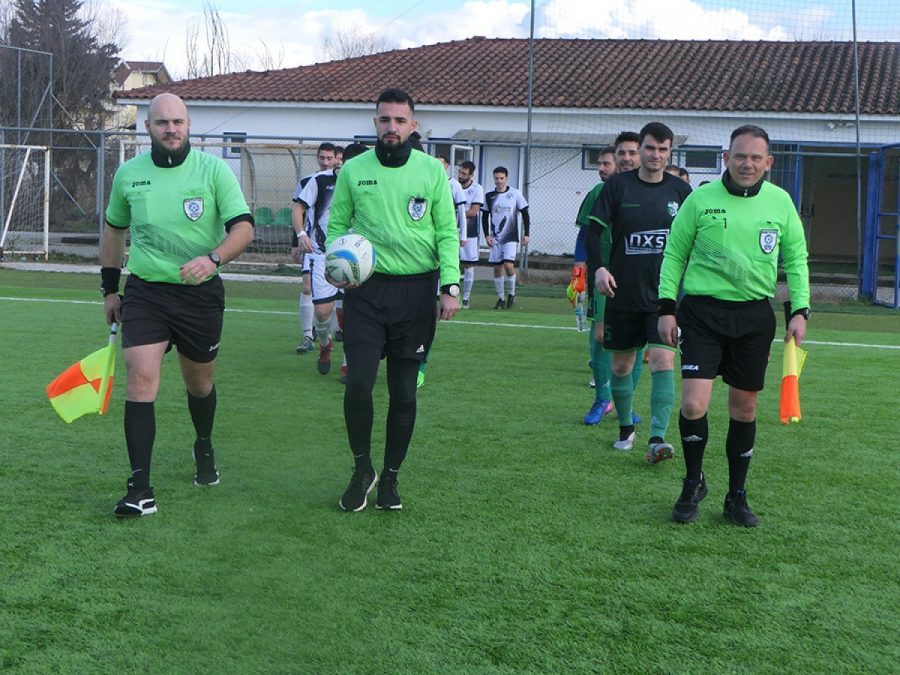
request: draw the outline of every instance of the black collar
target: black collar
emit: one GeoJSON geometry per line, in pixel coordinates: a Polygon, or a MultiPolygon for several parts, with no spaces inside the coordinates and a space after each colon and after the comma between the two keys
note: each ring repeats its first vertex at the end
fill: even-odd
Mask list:
{"type": "Polygon", "coordinates": [[[396,168],[405,165],[409,157],[413,147],[408,139],[406,142],[394,148],[386,148],[380,141],[376,143],[375,149],[376,155],[379,161],[383,166],[396,168]]]}
{"type": "Polygon", "coordinates": [[[151,157],[155,166],[162,168],[173,168],[181,165],[186,159],[191,149],[189,139],[183,145],[176,153],[170,153],[155,144],[151,145],[151,157]]]}
{"type": "Polygon", "coordinates": [[[730,172],[726,169],[723,175],[722,180],[723,184],[728,192],[732,195],[746,198],[755,197],[759,192],[763,183],[765,182],[765,178],[760,179],[757,183],[747,188],[743,188],[735,183],[732,178],[730,172]]]}

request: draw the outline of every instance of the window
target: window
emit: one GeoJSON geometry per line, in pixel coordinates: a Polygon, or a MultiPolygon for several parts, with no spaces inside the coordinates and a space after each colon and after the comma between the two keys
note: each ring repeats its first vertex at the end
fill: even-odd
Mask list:
{"type": "Polygon", "coordinates": [[[717,171],[721,170],[721,148],[713,146],[682,146],[673,151],[673,164],[691,169],[704,169],[712,171],[717,171]]]}
{"type": "Polygon", "coordinates": [[[599,147],[584,147],[582,151],[582,170],[591,170],[598,169],[601,153],[605,148],[599,147]]]}
{"type": "Polygon", "coordinates": [[[235,158],[240,157],[242,148],[240,144],[246,143],[247,134],[244,132],[223,132],[223,142],[227,144],[223,146],[223,158],[235,158]],[[228,145],[232,143],[237,145],[228,145]]]}

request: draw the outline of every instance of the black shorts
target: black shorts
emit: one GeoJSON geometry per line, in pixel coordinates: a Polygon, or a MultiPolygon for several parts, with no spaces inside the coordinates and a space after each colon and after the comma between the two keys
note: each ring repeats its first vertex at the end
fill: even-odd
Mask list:
{"type": "Polygon", "coordinates": [[[611,309],[607,304],[603,315],[604,327],[604,348],[608,351],[635,351],[649,345],[655,347],[666,347],[658,335],[658,312],[630,312],[611,309]]]}
{"type": "Polygon", "coordinates": [[[776,319],[770,303],[767,299],[743,302],[724,301],[709,297],[685,295],[676,314],[681,333],[680,341],[682,377],[689,379],[714,379],[720,374],[726,384],[744,391],[760,391],[764,388],[765,373],[776,328],[776,319]]]}
{"type": "Polygon", "coordinates": [[[174,344],[179,353],[194,362],[205,363],[213,361],[217,356],[222,332],[225,294],[222,280],[217,276],[197,286],[154,282],[148,282],[131,273],[126,283],[122,309],[122,348],[168,342],[167,352],[174,344]]]}
{"type": "Polygon", "coordinates": [[[358,288],[346,290],[344,296],[344,351],[352,351],[355,347],[364,345],[377,347],[384,357],[424,361],[434,337],[437,317],[437,309],[435,291],[438,279],[437,272],[423,274],[400,276],[376,273],[358,288]]]}

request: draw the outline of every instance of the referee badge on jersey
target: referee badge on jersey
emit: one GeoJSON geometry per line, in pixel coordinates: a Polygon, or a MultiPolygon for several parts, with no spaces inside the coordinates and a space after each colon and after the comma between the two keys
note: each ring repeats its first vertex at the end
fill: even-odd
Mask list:
{"type": "Polygon", "coordinates": [[[427,210],[427,199],[420,197],[410,197],[408,204],[408,212],[413,221],[418,221],[423,218],[427,210]]]}
{"type": "Polygon", "coordinates": [[[760,231],[759,242],[760,247],[764,253],[769,254],[773,252],[776,246],[778,238],[778,229],[764,229],[760,231]]]}
{"type": "Polygon", "coordinates": [[[195,198],[188,198],[183,200],[183,207],[185,215],[192,221],[197,221],[203,214],[204,208],[203,197],[197,197],[195,198]]]}

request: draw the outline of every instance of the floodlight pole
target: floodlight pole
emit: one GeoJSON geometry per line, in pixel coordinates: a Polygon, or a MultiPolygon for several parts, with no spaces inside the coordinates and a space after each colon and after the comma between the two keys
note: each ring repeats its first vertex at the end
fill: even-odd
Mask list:
{"type": "MultiPolygon", "coordinates": [[[[526,142],[523,177],[523,194],[527,203],[529,197],[530,169],[532,142],[533,83],[534,75],[534,24],[535,0],[530,1],[530,28],[528,46],[528,79],[527,102],[527,121],[526,142]]],[[[527,275],[528,266],[527,243],[522,248],[520,258],[520,266],[527,275]]]]}
{"type": "Polygon", "coordinates": [[[527,202],[529,194],[531,152],[532,140],[533,87],[534,69],[534,22],[535,0],[531,0],[529,45],[528,50],[529,57],[528,62],[527,117],[527,124],[525,158],[524,169],[523,192],[527,202]]]}
{"type": "Polygon", "coordinates": [[[857,209],[856,219],[857,231],[857,245],[858,275],[862,275],[863,256],[862,175],[862,163],[860,117],[859,53],[857,34],[856,9],[856,0],[851,1],[853,36],[854,88],[855,104],[855,118],[857,174],[857,197],[856,201],[857,209]]]}

